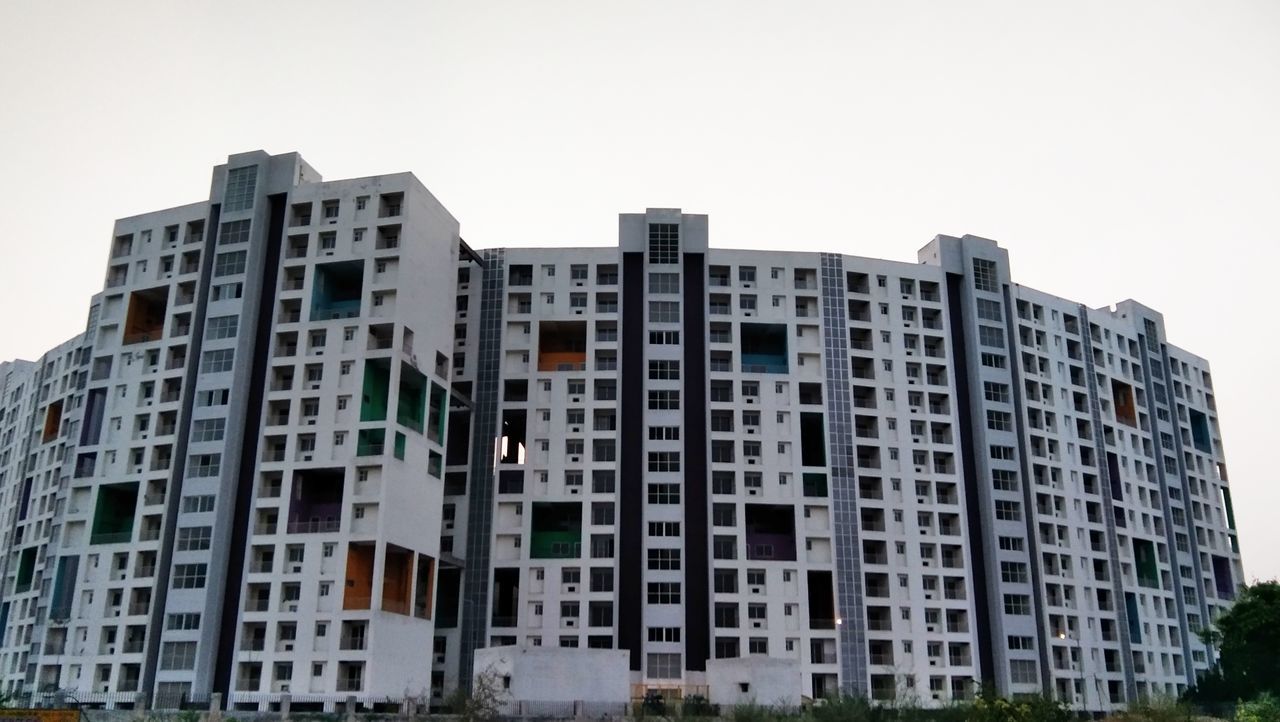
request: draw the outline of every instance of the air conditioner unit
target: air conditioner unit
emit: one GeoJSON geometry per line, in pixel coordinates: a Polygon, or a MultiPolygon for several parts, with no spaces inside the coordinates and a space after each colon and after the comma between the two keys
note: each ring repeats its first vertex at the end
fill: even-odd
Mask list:
{"type": "Polygon", "coordinates": [[[580,487],[573,486],[575,487],[569,487],[569,493],[572,495],[576,495],[580,494],[580,487]]]}
{"type": "Polygon", "coordinates": [[[302,563],[295,563],[290,565],[290,573],[302,573],[302,563]]]}
{"type": "Polygon", "coordinates": [[[565,585],[565,589],[566,593],[577,593],[577,584],[569,584],[565,585]]]}
{"type": "Polygon", "coordinates": [[[306,425],[315,425],[316,423],[316,418],[314,417],[309,417],[305,420],[306,425]]]}
{"type": "Polygon", "coordinates": [[[569,400],[573,403],[581,403],[583,397],[579,396],[571,396],[569,400]]]}
{"type": "Polygon", "coordinates": [[[570,432],[573,433],[581,433],[581,426],[574,426],[570,427],[570,432]]]}
{"type": "Polygon", "coordinates": [[[759,490],[754,488],[750,488],[752,489],[748,489],[748,494],[753,496],[759,494],[759,490]]]}
{"type": "Polygon", "coordinates": [[[576,628],[578,624],[578,620],[575,618],[566,618],[564,621],[564,626],[568,628],[576,628]]]}
{"type": "Polygon", "coordinates": [[[758,459],[755,457],[747,457],[747,463],[751,465],[753,465],[757,463],[758,459]]]}
{"type": "Polygon", "coordinates": [[[312,461],[312,455],[310,454],[304,454],[301,461],[308,462],[312,461]]]}
{"type": "Polygon", "coordinates": [[[569,457],[569,461],[572,463],[580,463],[580,457],[576,455],[573,455],[569,457]]]}
{"type": "Polygon", "coordinates": [[[746,433],[749,434],[754,434],[758,431],[757,427],[753,427],[750,426],[746,427],[746,433]]]}
{"type": "Polygon", "coordinates": [[[751,593],[756,594],[760,594],[764,592],[764,588],[759,586],[750,586],[751,593]]]}
{"type": "Polygon", "coordinates": [[[294,647],[294,642],[285,642],[283,645],[283,651],[288,652],[293,651],[294,647]]]}
{"type": "Polygon", "coordinates": [[[753,620],[752,625],[752,627],[758,629],[763,627],[763,622],[758,620],[753,620]]]}
{"type": "Polygon", "coordinates": [[[746,396],[745,398],[744,396],[745,402],[745,403],[750,404],[754,404],[755,402],[755,397],[750,396],[746,396]]]}

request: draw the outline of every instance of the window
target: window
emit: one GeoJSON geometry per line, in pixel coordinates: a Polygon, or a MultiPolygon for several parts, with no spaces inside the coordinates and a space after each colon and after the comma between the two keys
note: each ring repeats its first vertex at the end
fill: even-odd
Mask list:
{"type": "Polygon", "coordinates": [[[215,503],[215,495],[199,495],[197,496],[187,496],[182,499],[182,513],[200,513],[213,511],[215,503]]]}
{"type": "Polygon", "coordinates": [[[647,653],[646,658],[646,667],[647,677],[654,679],[679,679],[682,674],[681,653],[647,653]]]}
{"type": "Polygon", "coordinates": [[[680,293],[679,280],[679,274],[675,273],[649,273],[649,292],[653,294],[676,294],[680,293]]]}
{"type": "Polygon", "coordinates": [[[182,527],[178,528],[177,545],[177,551],[200,551],[209,549],[211,544],[211,534],[212,528],[208,526],[198,526],[196,527],[182,527]]]}
{"type": "Polygon", "coordinates": [[[1021,519],[1020,505],[1017,501],[1001,500],[995,500],[995,511],[997,520],[1017,521],[1021,519]]]}
{"type": "Polygon", "coordinates": [[[1001,445],[992,445],[989,447],[990,457],[995,460],[1013,460],[1014,456],[1014,451],[1013,447],[1001,445]]]}
{"type": "Polygon", "coordinates": [[[680,377],[680,362],[675,360],[652,360],[648,362],[649,378],[655,380],[678,380],[680,377]]]}
{"type": "Polygon", "coordinates": [[[680,537],[680,522],[648,522],[648,536],[655,537],[680,537]]]}
{"type": "Polygon", "coordinates": [[[247,259],[247,251],[233,251],[235,252],[220,253],[216,255],[213,275],[217,277],[239,274],[245,271],[247,259]]]}
{"type": "Polygon", "coordinates": [[[224,438],[226,421],[222,418],[217,418],[213,419],[198,419],[193,422],[191,437],[191,442],[204,442],[221,440],[224,438]]]}
{"type": "Polygon", "coordinates": [[[176,564],[173,568],[173,581],[172,585],[174,589],[196,589],[205,587],[207,571],[207,564],[201,563],[197,564],[176,564]]]}
{"type": "Polygon", "coordinates": [[[229,389],[215,389],[197,392],[197,406],[204,407],[213,407],[227,405],[229,398],[229,389]]]}
{"type": "Polygon", "coordinates": [[[1027,567],[1025,563],[1004,561],[1000,562],[1001,576],[1002,581],[1006,583],[1028,583],[1028,577],[1027,567]]]}
{"type": "Polygon", "coordinates": [[[194,454],[190,456],[187,473],[188,477],[193,478],[206,478],[219,476],[220,471],[220,454],[215,453],[213,454],[194,454]]]}
{"type": "Polygon", "coordinates": [[[1006,367],[1006,357],[1000,354],[990,353],[985,352],[981,354],[981,365],[985,367],[1002,369],[1006,367]]]}
{"type": "Polygon", "coordinates": [[[1012,431],[1013,429],[1011,413],[998,411],[988,409],[986,413],[987,421],[987,428],[1000,431],[1012,431]]]}
{"type": "Polygon", "coordinates": [[[680,582],[649,582],[647,585],[647,604],[679,604],[681,600],[680,582]]]}
{"type": "Polygon", "coordinates": [[[195,668],[197,642],[167,642],[162,645],[159,668],[163,670],[191,670],[195,668]]]}
{"type": "Polygon", "coordinates": [[[1007,648],[1011,650],[1025,650],[1029,651],[1034,649],[1033,639],[1028,636],[1023,636],[1009,635],[1007,638],[1007,648]]]}
{"type": "Polygon", "coordinates": [[[680,341],[680,336],[678,331],[649,331],[649,343],[653,345],[679,345],[680,341]]]}
{"type": "Polygon", "coordinates": [[[648,408],[652,410],[678,410],[680,406],[679,390],[650,390],[648,393],[648,408]]]}
{"type": "Polygon", "coordinates": [[[1010,470],[998,469],[992,469],[993,487],[998,490],[1007,491],[1017,491],[1019,487],[1016,472],[1010,470]]]}
{"type": "Polygon", "coordinates": [[[1028,595],[1014,594],[1004,594],[1003,599],[1004,613],[1014,615],[1029,615],[1031,611],[1030,597],[1028,595]]]}
{"type": "Polygon", "coordinates": [[[984,398],[988,401],[1003,403],[1009,403],[1010,398],[1009,387],[1007,384],[985,381],[983,382],[984,394],[984,398]]]}
{"type": "Polygon", "coordinates": [[[243,283],[226,283],[224,284],[217,284],[212,286],[211,300],[215,301],[240,299],[242,297],[243,287],[243,283]]]}
{"type": "Polygon", "coordinates": [[[679,643],[681,638],[681,629],[678,627],[649,627],[647,630],[647,638],[649,642],[654,642],[679,643]]]}
{"type": "Polygon", "coordinates": [[[205,332],[205,338],[208,340],[214,340],[232,338],[236,336],[238,331],[238,317],[233,315],[226,316],[210,317],[206,323],[205,332]]]}
{"type": "Polygon", "coordinates": [[[610,567],[594,567],[590,569],[590,592],[612,592],[614,589],[614,570],[610,567]]]}
{"type": "Polygon", "coordinates": [[[978,327],[979,333],[979,341],[980,345],[993,348],[1003,348],[1004,344],[1003,330],[997,327],[981,325],[978,327]]]}
{"type": "MultiPolygon", "coordinates": [[[[228,171],[223,203],[223,211],[228,212],[247,210],[253,206],[257,172],[257,165],[232,169],[228,171]]],[[[180,669],[188,669],[191,667],[183,667],[180,669]]]]}
{"type": "Polygon", "coordinates": [[[993,261],[975,258],[973,261],[973,268],[974,288],[980,291],[993,292],[998,292],[999,288],[997,282],[996,265],[993,261]]]}
{"type": "Polygon", "coordinates": [[[679,224],[650,223],[648,229],[649,263],[654,264],[677,264],[679,260],[679,224]]]}
{"type": "Polygon", "coordinates": [[[990,299],[976,298],[977,306],[977,314],[980,319],[995,321],[1002,321],[1003,317],[1001,303],[990,299]]]}
{"type": "Polygon", "coordinates": [[[202,358],[201,369],[201,373],[214,373],[227,372],[231,370],[234,362],[234,349],[217,349],[205,351],[202,358]]]}
{"type": "Polygon", "coordinates": [[[198,613],[176,613],[167,615],[166,629],[176,631],[187,631],[196,630],[200,628],[201,615],[198,613]]]}
{"type": "Polygon", "coordinates": [[[680,471],[680,452],[676,451],[656,451],[647,453],[648,471],[653,472],[676,472],[680,471]]]}
{"type": "Polygon", "coordinates": [[[678,441],[680,438],[680,428],[677,426],[652,426],[648,428],[648,436],[649,440],[657,440],[678,441]]]}
{"type": "Polygon", "coordinates": [[[1024,548],[1023,539],[1018,537],[999,536],[998,541],[999,549],[1005,551],[1022,551],[1024,548]]]}
{"type": "Polygon", "coordinates": [[[712,471],[712,494],[734,494],[736,484],[735,473],[732,471],[712,471]]]}
{"type": "Polygon", "coordinates": [[[649,301],[649,321],[653,323],[680,323],[680,306],[678,301],[649,301]]]}
{"type": "Polygon", "coordinates": [[[248,242],[250,239],[250,220],[240,220],[222,223],[217,245],[228,245],[248,242]]]}
{"type": "Polygon", "coordinates": [[[1013,659],[1009,661],[1011,682],[1015,684],[1039,684],[1040,680],[1038,675],[1036,662],[1032,660],[1013,659]]]}
{"type": "Polygon", "coordinates": [[[651,570],[679,570],[681,567],[681,553],[679,549],[656,548],[647,550],[647,568],[651,570]]]}
{"type": "Polygon", "coordinates": [[[678,484],[672,483],[648,483],[647,498],[649,504],[679,504],[680,500],[680,488],[678,484]]]}
{"type": "Polygon", "coordinates": [[[592,493],[611,493],[615,491],[615,472],[612,470],[592,470],[592,493]]]}

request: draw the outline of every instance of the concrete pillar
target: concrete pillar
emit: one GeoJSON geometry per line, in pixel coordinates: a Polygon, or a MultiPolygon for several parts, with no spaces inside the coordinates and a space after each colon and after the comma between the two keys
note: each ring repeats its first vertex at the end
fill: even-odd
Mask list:
{"type": "Polygon", "coordinates": [[[286,722],[290,719],[291,701],[291,695],[286,693],[282,695],[280,702],[280,710],[282,722],[286,722]]]}
{"type": "Polygon", "coordinates": [[[415,717],[417,714],[417,699],[413,697],[406,697],[404,700],[401,711],[401,716],[411,718],[415,717]]]}
{"type": "Polygon", "coordinates": [[[151,706],[151,702],[150,695],[142,692],[135,693],[135,709],[146,711],[150,710],[151,706]]]}
{"type": "Polygon", "coordinates": [[[222,716],[221,714],[222,710],[223,698],[221,693],[212,693],[210,697],[208,713],[208,722],[221,722],[222,716]]]}
{"type": "Polygon", "coordinates": [[[353,695],[347,697],[345,704],[346,718],[347,722],[356,722],[356,697],[353,695]]]}
{"type": "Polygon", "coordinates": [[[575,700],[573,704],[573,716],[575,720],[581,720],[585,719],[585,706],[583,700],[575,700]]]}
{"type": "Polygon", "coordinates": [[[522,717],[527,716],[528,711],[527,706],[527,702],[524,700],[519,700],[517,703],[517,716],[522,717]]]}

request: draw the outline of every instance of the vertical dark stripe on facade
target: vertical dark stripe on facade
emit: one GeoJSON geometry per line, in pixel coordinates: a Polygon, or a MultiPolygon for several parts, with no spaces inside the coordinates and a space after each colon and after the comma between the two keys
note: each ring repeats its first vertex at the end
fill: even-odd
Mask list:
{"type": "Polygon", "coordinates": [[[708,550],[707,385],[705,294],[705,259],[703,254],[684,254],[683,282],[684,422],[684,476],[685,620],[685,667],[691,671],[705,671],[710,652],[711,613],[709,587],[710,576],[708,550]]]}
{"type": "MultiPolygon", "coordinates": [[[[180,508],[186,464],[179,462],[175,466],[165,500],[165,514],[160,548],[157,563],[152,605],[149,619],[141,690],[148,694],[153,693],[155,674],[157,670],[176,531],[176,521],[180,508]]],[[[221,204],[212,204],[207,221],[206,250],[202,256],[197,300],[191,331],[187,366],[182,383],[182,404],[178,423],[173,458],[185,461],[189,440],[189,427],[196,396],[193,391],[199,370],[208,300],[207,290],[212,273],[214,252],[220,221],[221,204]]]]}
{"type": "Polygon", "coordinates": [[[619,483],[618,492],[619,532],[618,547],[618,648],[630,650],[630,667],[635,671],[642,669],[642,563],[644,502],[643,479],[643,435],[645,362],[644,257],[642,253],[623,253],[622,357],[621,362],[619,483]]]}
{"type": "MultiPolygon", "coordinates": [[[[1198,554],[1189,554],[1195,566],[1195,579],[1182,579],[1176,541],[1176,533],[1170,496],[1167,492],[1160,494],[1166,539],[1171,559],[1170,568],[1179,620],[1186,620],[1186,602],[1183,583],[1190,582],[1196,585],[1197,593],[1204,597],[1200,586],[1201,574],[1198,554]]],[[[1146,336],[1139,334],[1138,341],[1142,363],[1142,373],[1147,404],[1148,421],[1154,431],[1153,437],[1159,438],[1159,419],[1150,366],[1150,356],[1146,343],[1146,336]]],[[[1184,482],[1186,475],[1183,464],[1184,454],[1179,433],[1173,433],[1178,461],[1179,478],[1176,482],[1184,482]]],[[[1167,479],[1162,458],[1155,465],[1160,488],[1165,489],[1176,485],[1167,479]]],[[[1184,661],[1192,659],[1190,635],[1181,633],[1180,638],[1184,661]]],[[[1195,664],[1185,664],[1185,677],[1189,685],[1195,685],[1195,664]]],[[[1183,492],[1182,499],[1189,499],[1189,490],[1181,483],[1176,483],[1177,488],[1183,492]]],[[[1163,368],[1168,369],[1168,358],[1166,353],[1161,356],[1163,368]]],[[[1202,611],[1202,619],[1208,619],[1207,608],[1202,611]]],[[[1163,445],[1159,444],[1160,451],[1163,456],[1163,445]]]]}
{"type": "Polygon", "coordinates": [[[849,376],[846,280],[841,255],[825,253],[820,256],[823,330],[826,425],[833,518],[833,541],[836,573],[835,584],[840,673],[840,693],[865,696],[870,692],[869,661],[867,650],[860,522],[857,493],[856,461],[849,376]]]}
{"type": "Polygon", "coordinates": [[[459,683],[469,689],[473,678],[474,651],[486,645],[490,609],[489,596],[491,571],[490,554],[495,468],[495,446],[498,436],[497,425],[501,344],[505,285],[505,254],[501,249],[484,251],[478,351],[468,495],[467,555],[464,567],[461,612],[459,683]]]}
{"type": "MultiPolygon", "coordinates": [[[[1184,600],[1179,612],[1179,619],[1186,619],[1185,601],[1182,589],[1185,582],[1193,583],[1198,599],[1193,600],[1202,620],[1208,620],[1212,618],[1207,604],[1203,581],[1203,572],[1196,537],[1191,529],[1184,527],[1188,532],[1188,543],[1195,542],[1197,548],[1189,552],[1184,552],[1192,561],[1194,579],[1180,579],[1177,563],[1171,565],[1179,592],[1179,598],[1184,600]]],[[[1143,374],[1146,381],[1146,393],[1150,409],[1150,422],[1154,427],[1158,422],[1158,415],[1154,409],[1157,402],[1154,392],[1154,382],[1149,369],[1148,349],[1159,348],[1159,358],[1163,368],[1162,380],[1166,389],[1173,388],[1170,361],[1166,345],[1156,337],[1150,337],[1151,346],[1147,347],[1148,337],[1140,335],[1138,340],[1143,356],[1143,374]]],[[[1175,426],[1173,434],[1179,479],[1177,487],[1181,490],[1184,510],[1184,520],[1188,518],[1185,513],[1186,506],[1192,498],[1180,431],[1175,426]]],[[[1168,492],[1161,494],[1165,504],[1166,528],[1169,532],[1168,545],[1175,560],[1178,554],[1168,492]]],[[[1191,660],[1189,635],[1183,633],[1184,659],[1191,660]]],[[[1164,466],[1162,461],[1156,465],[1161,483],[1161,488],[1166,488],[1164,466]]],[[[1186,664],[1189,683],[1194,683],[1195,668],[1193,664],[1186,664]]],[[[1213,665],[1214,649],[1206,644],[1205,649],[1208,662],[1213,665]]],[[[1154,323],[1147,322],[1154,330],[1154,323]]],[[[1177,418],[1171,414],[1170,419],[1177,418]]]]}
{"type": "Polygon", "coordinates": [[[1100,486],[1106,509],[1103,515],[1106,527],[1113,595],[1122,654],[1121,661],[1126,687],[1126,700],[1137,701],[1137,690],[1132,653],[1128,612],[1121,580],[1119,554],[1119,546],[1114,516],[1115,504],[1108,465],[1105,461],[1105,439],[1103,433],[1097,376],[1093,360],[1093,351],[1090,320],[1087,307],[1078,305],[1080,324],[1090,409],[1100,486]]]}
{"type": "MultiPolygon", "coordinates": [[[[1045,640],[1050,638],[1047,622],[1044,597],[1044,586],[1039,537],[1037,533],[1037,520],[1033,514],[1036,507],[1032,485],[1033,476],[1029,460],[1031,456],[1025,419],[1026,409],[1023,391],[1022,367],[1016,344],[1017,335],[1014,306],[1008,286],[1002,288],[1005,324],[1005,338],[1010,376],[1021,483],[1023,514],[1028,552],[1034,617],[1037,631],[1039,664],[1042,688],[1045,695],[1053,695],[1052,677],[1048,645],[1045,640]]],[[[992,574],[998,573],[993,569],[992,574]]]]}
{"type": "MultiPolygon", "coordinates": [[[[243,438],[234,503],[233,522],[224,582],[221,623],[213,691],[228,694],[230,688],[236,644],[239,603],[244,572],[245,549],[248,540],[257,452],[267,375],[279,263],[285,221],[287,194],[268,195],[269,217],[265,255],[261,271],[259,302],[255,324],[254,351],[245,410],[243,438]]],[[[213,256],[211,242],[207,256],[213,256]]],[[[194,395],[187,393],[187,398],[192,399],[194,395]]]]}
{"type": "Polygon", "coordinates": [[[969,563],[973,579],[975,624],[981,682],[984,688],[994,689],[996,680],[991,621],[992,610],[987,575],[988,570],[981,509],[982,499],[981,480],[977,471],[975,439],[970,410],[974,408],[970,380],[962,303],[964,291],[964,276],[948,273],[946,278],[951,349],[953,358],[957,409],[964,410],[957,415],[962,453],[962,468],[966,507],[966,520],[970,541],[968,545],[969,563]]]}

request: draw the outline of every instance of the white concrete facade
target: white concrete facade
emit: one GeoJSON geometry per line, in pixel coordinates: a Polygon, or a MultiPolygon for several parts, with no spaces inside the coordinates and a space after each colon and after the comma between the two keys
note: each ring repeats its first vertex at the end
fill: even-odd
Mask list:
{"type": "Polygon", "coordinates": [[[930,704],[968,697],[984,679],[1006,693],[1045,691],[1084,709],[1105,710],[1144,695],[1178,692],[1214,659],[1194,633],[1230,601],[1243,578],[1208,362],[1167,344],[1160,315],[1132,301],[1097,310],[1012,283],[1007,252],[988,239],[936,237],[912,264],[842,254],[714,249],[707,217],[661,208],[621,216],[616,247],[468,249],[451,214],[409,173],[327,182],[298,156],[251,152],[215,167],[208,200],[116,222],[105,287],[93,300],[85,332],[40,359],[0,366],[0,510],[6,523],[0,620],[0,683],[4,689],[149,696],[159,706],[217,691],[236,707],[268,706],[285,694],[319,700],[427,697],[437,702],[486,664],[505,659],[513,689],[530,701],[627,701],[653,689],[725,703],[795,703],[840,692],[930,704]],[[598,674],[612,681],[589,692],[548,685],[547,670],[598,674]]]}

